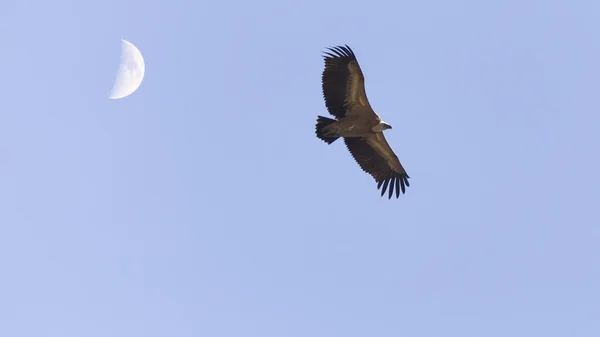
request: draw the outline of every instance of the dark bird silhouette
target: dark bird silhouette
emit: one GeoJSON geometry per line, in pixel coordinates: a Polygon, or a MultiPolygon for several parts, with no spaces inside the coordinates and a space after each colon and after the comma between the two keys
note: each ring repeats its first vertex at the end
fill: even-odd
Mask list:
{"type": "Polygon", "coordinates": [[[362,170],[371,175],[377,183],[377,188],[381,190],[381,197],[389,190],[388,200],[392,197],[394,190],[398,199],[401,192],[405,194],[405,187],[409,186],[408,175],[386,140],[383,131],[393,127],[382,120],[375,112],[370,105],[365,91],[363,74],[355,55],[349,46],[345,45],[329,48],[324,54],[325,68],[322,74],[322,89],[326,107],[329,112],[336,119],[318,116],[316,127],[316,137],[331,145],[338,137],[343,137],[347,148],[362,170]]]}

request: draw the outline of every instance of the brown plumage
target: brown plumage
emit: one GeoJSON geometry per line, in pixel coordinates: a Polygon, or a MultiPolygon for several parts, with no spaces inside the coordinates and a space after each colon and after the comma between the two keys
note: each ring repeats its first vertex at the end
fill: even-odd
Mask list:
{"type": "Polygon", "coordinates": [[[409,177],[400,162],[383,135],[383,131],[392,128],[389,124],[383,122],[371,107],[367,98],[364,85],[364,77],[355,55],[349,46],[328,47],[329,51],[324,53],[325,67],[322,76],[322,85],[323,95],[327,109],[334,119],[318,116],[316,127],[316,136],[330,145],[340,137],[343,137],[347,148],[362,170],[371,175],[375,180],[382,196],[387,192],[390,200],[395,190],[397,199],[401,191],[404,195],[405,188],[409,186],[409,177]]]}

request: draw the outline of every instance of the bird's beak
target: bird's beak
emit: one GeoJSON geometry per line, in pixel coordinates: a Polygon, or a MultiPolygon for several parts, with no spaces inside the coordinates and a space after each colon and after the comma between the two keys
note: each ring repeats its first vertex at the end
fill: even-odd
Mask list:
{"type": "Polygon", "coordinates": [[[389,127],[387,128],[392,129],[392,126],[390,125],[387,126],[389,127]]]}

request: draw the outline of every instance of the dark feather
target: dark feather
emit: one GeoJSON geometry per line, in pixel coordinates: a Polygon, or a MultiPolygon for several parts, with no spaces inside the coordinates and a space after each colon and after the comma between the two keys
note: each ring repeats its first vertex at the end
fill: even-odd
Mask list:
{"type": "Polygon", "coordinates": [[[363,171],[370,174],[374,178],[377,183],[377,188],[381,190],[381,197],[385,194],[386,190],[389,192],[388,197],[390,200],[395,189],[397,199],[399,198],[400,192],[405,193],[405,188],[410,186],[408,181],[409,177],[406,172],[397,172],[389,166],[387,161],[375,149],[374,150],[364,138],[353,137],[343,138],[346,146],[363,171]]]}
{"type": "Polygon", "coordinates": [[[345,101],[346,99],[346,91],[350,74],[348,68],[348,64],[352,62],[357,62],[356,58],[352,50],[347,45],[328,48],[329,52],[324,52],[325,68],[322,74],[322,88],[325,104],[330,114],[338,118],[344,117],[346,113],[345,101]]]}

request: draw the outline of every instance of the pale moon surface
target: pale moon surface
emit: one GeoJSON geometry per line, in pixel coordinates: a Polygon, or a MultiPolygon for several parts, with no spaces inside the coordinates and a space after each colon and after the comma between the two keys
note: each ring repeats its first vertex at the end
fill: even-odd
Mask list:
{"type": "Polygon", "coordinates": [[[145,64],[141,53],[138,48],[128,41],[121,39],[121,54],[119,68],[113,87],[109,95],[109,99],[120,99],[128,96],[138,89],[143,80],[145,71],[145,64]]]}

